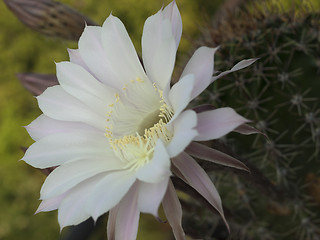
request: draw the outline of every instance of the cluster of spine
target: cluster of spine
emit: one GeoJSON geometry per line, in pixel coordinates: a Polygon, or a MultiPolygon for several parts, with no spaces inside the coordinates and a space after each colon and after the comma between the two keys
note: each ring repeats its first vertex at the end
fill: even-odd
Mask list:
{"type": "MultiPolygon", "coordinates": [[[[260,135],[245,137],[235,134],[229,135],[222,141],[232,146],[232,151],[240,158],[257,167],[265,178],[270,181],[275,194],[271,194],[256,187],[251,181],[260,176],[252,176],[249,180],[238,174],[213,171],[212,175],[221,195],[231,227],[231,235],[229,239],[258,239],[262,240],[283,239],[315,240],[320,238],[320,94],[320,14],[303,9],[298,14],[294,11],[283,12],[279,9],[266,9],[253,12],[246,8],[214,25],[209,25],[199,44],[214,47],[221,46],[216,55],[215,69],[227,69],[244,58],[260,58],[253,66],[225,77],[216,82],[197,99],[197,103],[210,103],[217,107],[228,106],[235,108],[237,112],[252,120],[254,126],[267,136],[260,135]]],[[[198,236],[206,232],[204,239],[225,239],[225,230],[208,217],[205,223],[196,224],[191,214],[186,213],[185,225],[188,230],[197,229],[198,236]]]]}

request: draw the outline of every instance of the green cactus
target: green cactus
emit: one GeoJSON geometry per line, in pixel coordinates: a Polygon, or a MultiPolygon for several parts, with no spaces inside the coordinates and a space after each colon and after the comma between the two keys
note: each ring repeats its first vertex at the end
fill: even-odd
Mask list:
{"type": "MultiPolygon", "coordinates": [[[[199,44],[214,47],[221,45],[216,57],[216,69],[226,69],[245,57],[256,57],[260,59],[252,67],[225,77],[216,83],[197,99],[198,103],[211,101],[214,106],[230,106],[234,108],[241,114],[254,121],[256,127],[268,136],[269,142],[261,135],[244,138],[236,134],[230,136],[224,141],[232,145],[237,154],[257,166],[263,173],[282,193],[274,197],[269,196],[251,188],[238,175],[213,172],[226,208],[230,210],[229,220],[232,228],[230,239],[290,239],[313,240],[320,239],[320,227],[319,193],[319,185],[309,186],[315,181],[319,181],[320,171],[320,104],[319,100],[320,84],[320,14],[306,7],[298,12],[294,11],[284,12],[277,7],[263,8],[259,5],[255,5],[246,8],[224,19],[214,26],[209,25],[199,44]],[[253,13],[251,9],[262,9],[253,13]],[[236,185],[238,192],[232,191],[236,185]]],[[[199,231],[210,233],[213,228],[205,229],[200,226],[199,231]]],[[[215,239],[213,234],[208,234],[206,239],[215,239]]],[[[186,222],[187,228],[192,225],[186,222]]]]}

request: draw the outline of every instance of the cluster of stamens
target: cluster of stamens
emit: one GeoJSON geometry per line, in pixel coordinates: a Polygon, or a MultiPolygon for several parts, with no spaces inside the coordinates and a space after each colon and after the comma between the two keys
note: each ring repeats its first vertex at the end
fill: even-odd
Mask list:
{"type": "MultiPolygon", "coordinates": [[[[119,138],[115,138],[113,132],[113,126],[109,125],[106,129],[106,134],[105,134],[109,141],[111,147],[118,158],[126,164],[126,168],[130,170],[135,170],[139,168],[147,163],[152,159],[153,155],[158,139],[161,139],[164,144],[168,144],[171,140],[172,136],[172,132],[167,129],[167,124],[173,116],[173,112],[170,106],[168,106],[164,100],[162,91],[157,88],[154,83],[154,89],[159,95],[159,112],[157,121],[150,127],[145,129],[143,134],[137,132],[133,135],[127,135],[119,138]]],[[[120,103],[120,98],[119,93],[115,95],[116,100],[114,104],[110,104],[109,106],[111,109],[107,114],[107,121],[109,122],[112,118],[113,112],[112,108],[114,108],[115,104],[120,103]]],[[[136,81],[131,81],[131,83],[143,83],[142,79],[136,79],[136,81]]],[[[127,84],[122,90],[125,91],[129,88],[127,84]]]]}

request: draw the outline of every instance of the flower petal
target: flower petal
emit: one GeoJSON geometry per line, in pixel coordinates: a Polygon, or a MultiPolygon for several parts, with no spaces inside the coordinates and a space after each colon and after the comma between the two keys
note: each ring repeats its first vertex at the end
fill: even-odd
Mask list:
{"type": "Polygon", "coordinates": [[[114,103],[115,99],[114,94],[115,90],[103,84],[97,80],[88,72],[80,66],[70,62],[61,62],[56,64],[57,76],[61,87],[68,93],[82,102],[92,109],[96,109],[97,113],[102,112],[107,112],[107,105],[114,103]]]}
{"type": "Polygon", "coordinates": [[[79,49],[67,49],[68,51],[69,56],[70,60],[70,62],[78,65],[82,67],[88,71],[89,73],[90,71],[81,56],[80,53],[79,49]]]}
{"type": "Polygon", "coordinates": [[[58,167],[51,172],[46,179],[42,186],[40,193],[42,199],[47,199],[61,194],[72,188],[81,182],[87,179],[103,172],[120,169],[124,166],[118,159],[114,159],[110,158],[109,159],[103,158],[93,158],[89,159],[79,160],[75,162],[66,163],[58,167]]]}
{"type": "Polygon", "coordinates": [[[117,217],[116,221],[115,232],[115,239],[119,239],[131,240],[135,240],[137,235],[140,214],[137,203],[138,201],[138,187],[136,182],[131,188],[124,198],[123,198],[119,204],[119,208],[117,217]]]}
{"type": "Polygon", "coordinates": [[[147,78],[130,38],[122,22],[116,17],[110,15],[106,20],[103,25],[102,30],[102,43],[105,50],[106,55],[109,60],[110,67],[117,74],[119,79],[123,82],[123,87],[127,83],[138,78],[143,81],[147,80],[147,78]]]}
{"type": "Polygon", "coordinates": [[[199,133],[199,135],[195,137],[194,141],[203,141],[220,138],[233,130],[244,123],[249,121],[235,112],[232,108],[224,107],[226,108],[221,108],[210,111],[201,112],[197,114],[198,119],[198,123],[196,129],[199,133]]]}
{"type": "Polygon", "coordinates": [[[92,190],[91,195],[87,202],[86,208],[88,212],[90,212],[95,221],[99,216],[108,211],[112,208],[117,205],[127,192],[136,180],[134,172],[126,171],[114,171],[116,172],[111,172],[106,175],[100,182],[96,184],[92,190]]]}
{"type": "Polygon", "coordinates": [[[84,207],[87,201],[90,196],[90,193],[95,184],[101,180],[106,174],[102,173],[84,181],[73,188],[71,190],[64,199],[59,207],[58,212],[58,219],[61,229],[65,227],[65,226],[76,225],[82,222],[90,217],[90,213],[86,212],[84,207]]]}
{"type": "Polygon", "coordinates": [[[211,83],[216,80],[230,73],[240,70],[249,66],[254,63],[254,62],[258,60],[258,58],[253,58],[255,59],[249,59],[243,60],[238,63],[231,68],[231,69],[220,73],[219,75],[212,77],[211,82],[211,83]]]}
{"type": "Polygon", "coordinates": [[[60,84],[59,83],[55,74],[50,74],[30,73],[18,73],[16,75],[19,80],[26,90],[28,90],[31,94],[35,96],[39,96],[41,94],[49,87],[60,84]]]}
{"type": "Polygon", "coordinates": [[[39,206],[35,213],[36,214],[40,212],[45,212],[55,210],[59,207],[62,201],[65,197],[67,193],[64,193],[60,195],[55,197],[43,200],[42,201],[39,206]]]}
{"type": "Polygon", "coordinates": [[[185,240],[185,234],[182,227],[181,223],[182,219],[182,208],[175,190],[171,180],[170,180],[164,197],[162,203],[164,212],[169,223],[172,228],[174,235],[175,239],[178,240],[185,240]]]}
{"type": "Polygon", "coordinates": [[[163,11],[163,14],[165,19],[169,19],[172,25],[172,29],[173,35],[175,39],[176,44],[176,48],[178,48],[180,41],[182,33],[182,21],[180,13],[177,6],[176,1],[172,1],[163,11]]]}
{"type": "Polygon", "coordinates": [[[163,90],[167,89],[169,85],[175,62],[176,52],[177,49],[175,39],[172,32],[172,26],[170,20],[164,17],[163,12],[160,10],[154,15],[148,18],[145,23],[143,31],[142,40],[142,56],[145,69],[150,80],[155,83],[163,90]]]}
{"type": "Polygon", "coordinates": [[[42,138],[52,134],[61,133],[77,132],[81,131],[81,132],[85,131],[90,132],[94,132],[98,133],[100,131],[99,130],[86,124],[78,122],[73,122],[61,121],[50,118],[43,114],[40,116],[27,126],[25,127],[32,139],[36,141],[40,140],[42,138]]]}
{"type": "Polygon", "coordinates": [[[168,178],[171,174],[170,169],[170,159],[168,154],[164,145],[160,139],[158,139],[154,152],[153,157],[150,162],[139,168],[137,172],[136,173],[137,178],[141,181],[149,183],[158,183],[163,181],[168,178]]]}
{"type": "Polygon", "coordinates": [[[153,214],[156,218],[158,215],[158,209],[161,202],[167,189],[168,185],[169,178],[166,178],[166,179],[158,183],[152,184],[154,183],[147,183],[139,181],[138,192],[139,190],[138,203],[138,208],[140,212],[153,214]]]}
{"type": "Polygon", "coordinates": [[[211,82],[212,75],[214,71],[214,55],[216,51],[218,48],[199,47],[201,48],[197,49],[187,64],[181,76],[182,77],[183,77],[189,74],[193,74],[195,79],[194,87],[192,91],[191,98],[192,100],[196,97],[210,85],[212,81],[211,82]]]}
{"type": "Polygon", "coordinates": [[[37,97],[39,106],[43,113],[49,117],[58,120],[68,121],[83,122],[102,130],[105,131],[105,122],[106,120],[103,112],[99,115],[84,104],[64,91],[60,86],[49,87],[41,96],[37,97]]]}
{"type": "Polygon", "coordinates": [[[110,240],[115,240],[115,233],[116,221],[119,208],[119,204],[118,204],[110,210],[108,215],[107,230],[107,239],[110,240]]]}
{"type": "Polygon", "coordinates": [[[240,161],[226,154],[215,149],[210,148],[202,144],[196,143],[197,142],[193,142],[186,148],[185,152],[197,158],[198,158],[215,163],[222,165],[239,169],[244,170],[250,172],[249,168],[243,163],[240,161]]]}
{"type": "Polygon", "coordinates": [[[266,137],[267,137],[264,133],[253,127],[249,125],[245,124],[244,124],[242,125],[241,125],[235,129],[234,130],[234,131],[239,133],[242,134],[246,135],[257,134],[257,133],[262,134],[266,137]]]}
{"type": "Polygon", "coordinates": [[[191,74],[189,74],[180,79],[176,84],[174,84],[169,93],[169,100],[172,106],[174,111],[174,115],[170,121],[174,121],[175,118],[184,110],[191,100],[191,94],[194,84],[194,76],[191,74]]]}
{"type": "Polygon", "coordinates": [[[81,57],[84,61],[88,68],[95,78],[109,86],[119,89],[123,88],[123,83],[121,79],[119,79],[117,75],[113,70],[110,65],[110,61],[107,57],[104,49],[102,45],[102,28],[95,26],[86,26],[82,35],[79,40],[79,50],[81,57]]]}
{"type": "Polygon", "coordinates": [[[201,104],[203,105],[199,105],[192,108],[192,110],[196,112],[196,113],[200,113],[206,111],[214,110],[217,108],[210,104],[201,104]]]}
{"type": "Polygon", "coordinates": [[[184,177],[187,181],[187,183],[202,195],[220,214],[223,220],[228,228],[229,230],[229,227],[225,218],[220,197],[218,192],[209,177],[206,173],[192,157],[185,153],[182,153],[177,157],[172,160],[173,163],[184,177]]]}
{"type": "Polygon", "coordinates": [[[68,161],[72,161],[87,158],[104,158],[113,157],[113,153],[110,149],[108,139],[102,134],[91,133],[83,132],[78,132],[76,133],[61,133],[50,135],[39,140],[30,146],[22,159],[30,165],[34,167],[44,169],[42,168],[54,167],[58,166],[68,161]]]}
{"type": "Polygon", "coordinates": [[[197,116],[195,112],[191,110],[187,110],[180,114],[180,116],[173,122],[174,128],[174,132],[173,137],[171,141],[167,147],[167,151],[170,157],[175,157],[179,154],[184,151],[184,150],[193,140],[198,134],[197,130],[193,129],[196,127],[197,123],[197,116]]]}

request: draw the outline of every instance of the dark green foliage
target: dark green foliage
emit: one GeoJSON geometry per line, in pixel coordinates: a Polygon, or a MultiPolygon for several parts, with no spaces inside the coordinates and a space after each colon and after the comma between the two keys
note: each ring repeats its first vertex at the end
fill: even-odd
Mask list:
{"type": "MultiPolygon", "coordinates": [[[[320,209],[319,186],[313,182],[319,182],[320,174],[320,62],[320,13],[312,12],[305,9],[297,14],[293,12],[282,13],[278,10],[251,12],[247,9],[228,18],[216,26],[209,26],[206,35],[199,44],[214,47],[222,45],[216,56],[216,70],[223,70],[228,69],[243,58],[260,58],[253,66],[230,75],[216,82],[197,99],[197,103],[208,103],[208,99],[215,107],[228,106],[235,108],[239,113],[252,120],[255,126],[269,137],[269,141],[262,135],[248,137],[237,134],[228,135],[226,142],[234,147],[236,154],[257,166],[263,173],[281,193],[274,196],[266,194],[254,188],[236,174],[229,174],[214,172],[217,185],[226,209],[230,211],[229,218],[232,230],[231,239],[290,239],[313,240],[320,239],[320,209]]],[[[206,239],[217,239],[209,234],[206,239]]],[[[208,234],[208,229],[198,229],[203,231],[208,234]]]]}

